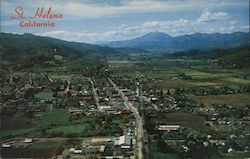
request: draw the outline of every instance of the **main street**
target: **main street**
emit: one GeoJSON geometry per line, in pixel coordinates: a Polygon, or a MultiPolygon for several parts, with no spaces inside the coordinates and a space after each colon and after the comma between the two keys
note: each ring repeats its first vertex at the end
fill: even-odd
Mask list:
{"type": "Polygon", "coordinates": [[[139,113],[136,107],[134,107],[129,101],[128,103],[128,99],[125,95],[118,87],[109,77],[108,79],[111,84],[112,84],[116,91],[118,91],[118,92],[122,98],[124,102],[126,107],[132,111],[135,118],[136,118],[136,122],[137,128],[136,126],[137,137],[137,141],[138,155],[138,159],[143,159],[143,132],[144,134],[143,129],[143,119],[139,114],[139,113]]]}
{"type": "Polygon", "coordinates": [[[94,96],[95,100],[97,106],[99,106],[99,98],[96,91],[96,88],[95,88],[93,80],[90,78],[88,78],[88,79],[91,84],[94,96]]]}

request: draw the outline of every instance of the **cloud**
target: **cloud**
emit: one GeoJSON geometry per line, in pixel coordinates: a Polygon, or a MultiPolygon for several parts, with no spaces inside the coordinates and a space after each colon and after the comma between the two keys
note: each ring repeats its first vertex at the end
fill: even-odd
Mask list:
{"type": "Polygon", "coordinates": [[[83,32],[79,33],[66,31],[60,30],[56,31],[52,31],[39,33],[35,33],[35,35],[42,36],[46,36],[60,39],[70,41],[86,42],[93,41],[97,38],[99,34],[95,32],[83,32]]]}
{"type": "Polygon", "coordinates": [[[242,13],[241,9],[246,10],[247,1],[231,0],[145,0],[108,0],[104,1],[100,0],[74,0],[68,1],[64,0],[56,1],[47,0],[30,2],[23,0],[2,0],[1,3],[2,14],[1,29],[5,32],[31,32],[29,33],[41,32],[36,35],[47,36],[71,41],[86,42],[107,41],[124,40],[134,38],[145,34],[149,32],[157,31],[164,32],[173,36],[176,36],[198,32],[208,33],[217,32],[248,31],[246,20],[248,13],[242,13]],[[25,7],[25,14],[28,15],[33,14],[38,6],[42,6],[46,7],[51,6],[56,13],[63,13],[64,18],[61,20],[57,20],[58,26],[52,29],[58,31],[53,31],[49,28],[45,30],[36,29],[26,29],[21,30],[17,25],[17,22],[10,19],[11,15],[14,14],[13,9],[18,5],[25,7]]]}
{"type": "Polygon", "coordinates": [[[248,26],[250,25],[244,25],[239,27],[240,31],[247,32],[249,32],[250,27],[248,26]]]}
{"type": "Polygon", "coordinates": [[[124,25],[124,24],[116,28],[115,28],[111,31],[107,31],[102,34],[102,37],[108,38],[110,40],[119,39],[117,40],[124,39],[128,39],[137,37],[145,34],[149,32],[159,31],[163,32],[167,32],[168,34],[177,35],[182,32],[183,34],[183,28],[187,26],[189,23],[190,22],[186,19],[178,19],[180,20],[168,21],[146,21],[139,25],[130,26],[124,25]]]}
{"type": "MultiPolygon", "coordinates": [[[[41,6],[47,7],[52,6],[56,10],[62,12],[65,16],[65,18],[75,19],[92,18],[99,18],[109,16],[115,16],[127,14],[138,13],[148,13],[171,12],[176,12],[191,11],[199,9],[204,9],[204,7],[219,8],[223,8],[233,6],[240,6],[245,4],[245,1],[220,0],[210,0],[212,1],[204,0],[185,0],[184,4],[182,0],[142,0],[117,0],[117,5],[112,5],[112,1],[106,0],[108,1],[92,1],[84,0],[86,1],[73,0],[71,1],[61,0],[60,3],[57,1],[46,0],[42,1],[33,1],[31,4],[30,1],[19,0],[13,1],[2,0],[2,8],[5,9],[5,14],[13,14],[12,11],[13,8],[19,5],[24,7],[29,14],[33,13],[34,7],[41,6]]],[[[223,16],[223,12],[213,15],[219,17],[223,16]]]]}
{"type": "Polygon", "coordinates": [[[186,19],[178,19],[180,20],[168,21],[148,21],[141,23],[143,24],[137,25],[128,26],[124,24],[123,24],[110,30],[102,32],[91,32],[83,31],[78,33],[60,30],[61,31],[53,31],[40,33],[36,33],[36,35],[53,37],[65,40],[83,42],[107,41],[122,40],[134,38],[145,34],[149,32],[158,31],[166,32],[172,35],[177,35],[185,33],[183,28],[188,25],[189,21],[186,19]]]}
{"type": "Polygon", "coordinates": [[[207,22],[219,21],[220,20],[229,19],[230,17],[227,13],[223,12],[218,12],[212,13],[208,11],[210,10],[206,9],[205,9],[201,15],[200,14],[200,18],[199,16],[197,20],[198,23],[207,22]]]}
{"type": "Polygon", "coordinates": [[[186,19],[182,19],[181,17],[181,19],[173,21],[149,21],[142,24],[142,27],[148,28],[153,27],[160,27],[164,28],[175,27],[182,27],[187,25],[188,24],[188,20],[186,19]]]}

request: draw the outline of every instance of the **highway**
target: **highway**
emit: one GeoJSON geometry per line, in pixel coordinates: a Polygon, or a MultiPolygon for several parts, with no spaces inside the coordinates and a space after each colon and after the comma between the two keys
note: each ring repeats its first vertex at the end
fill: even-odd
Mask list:
{"type": "Polygon", "coordinates": [[[109,78],[108,79],[111,84],[112,84],[116,91],[118,91],[119,94],[122,98],[124,102],[126,107],[132,111],[134,116],[136,119],[136,127],[137,143],[138,155],[138,159],[143,159],[143,133],[144,135],[143,128],[143,118],[140,116],[138,111],[137,108],[135,108],[129,101],[128,103],[128,99],[124,94],[113,81],[109,78]]]}

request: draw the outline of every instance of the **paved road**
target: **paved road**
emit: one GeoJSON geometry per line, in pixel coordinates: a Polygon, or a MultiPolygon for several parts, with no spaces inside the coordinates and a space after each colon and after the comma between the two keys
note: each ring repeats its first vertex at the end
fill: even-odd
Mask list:
{"type": "Polygon", "coordinates": [[[143,118],[140,116],[138,111],[137,108],[135,108],[129,101],[128,103],[128,99],[124,94],[112,80],[108,78],[109,81],[118,92],[122,98],[124,102],[126,107],[132,111],[134,116],[135,116],[136,120],[136,129],[137,141],[138,155],[138,159],[143,159],[143,133],[144,135],[143,128],[143,118]]]}
{"type": "Polygon", "coordinates": [[[97,106],[99,106],[99,98],[97,94],[96,89],[94,86],[93,80],[90,78],[88,78],[88,79],[92,86],[94,96],[96,103],[97,106]]]}

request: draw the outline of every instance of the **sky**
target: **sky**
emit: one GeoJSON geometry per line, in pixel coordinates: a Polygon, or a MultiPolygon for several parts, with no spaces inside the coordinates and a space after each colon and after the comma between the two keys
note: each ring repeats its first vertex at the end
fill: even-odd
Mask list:
{"type": "Polygon", "coordinates": [[[93,43],[98,43],[108,41],[126,40],[141,36],[147,33],[156,31],[163,32],[172,36],[178,36],[200,32],[201,33],[230,33],[239,31],[244,32],[249,32],[249,0],[44,0],[40,1],[36,0],[1,0],[1,32],[15,33],[17,34],[30,33],[41,36],[47,36],[70,41],[93,43]],[[32,19],[29,16],[35,15],[38,7],[43,7],[46,12],[50,6],[55,14],[62,14],[63,18],[51,19],[36,18],[32,19]],[[55,27],[22,27],[19,25],[21,21],[27,22],[31,21],[42,22],[51,22],[55,23],[55,27]],[[16,16],[15,7],[22,7],[25,17],[24,19],[13,18],[11,17],[16,16]]]}

